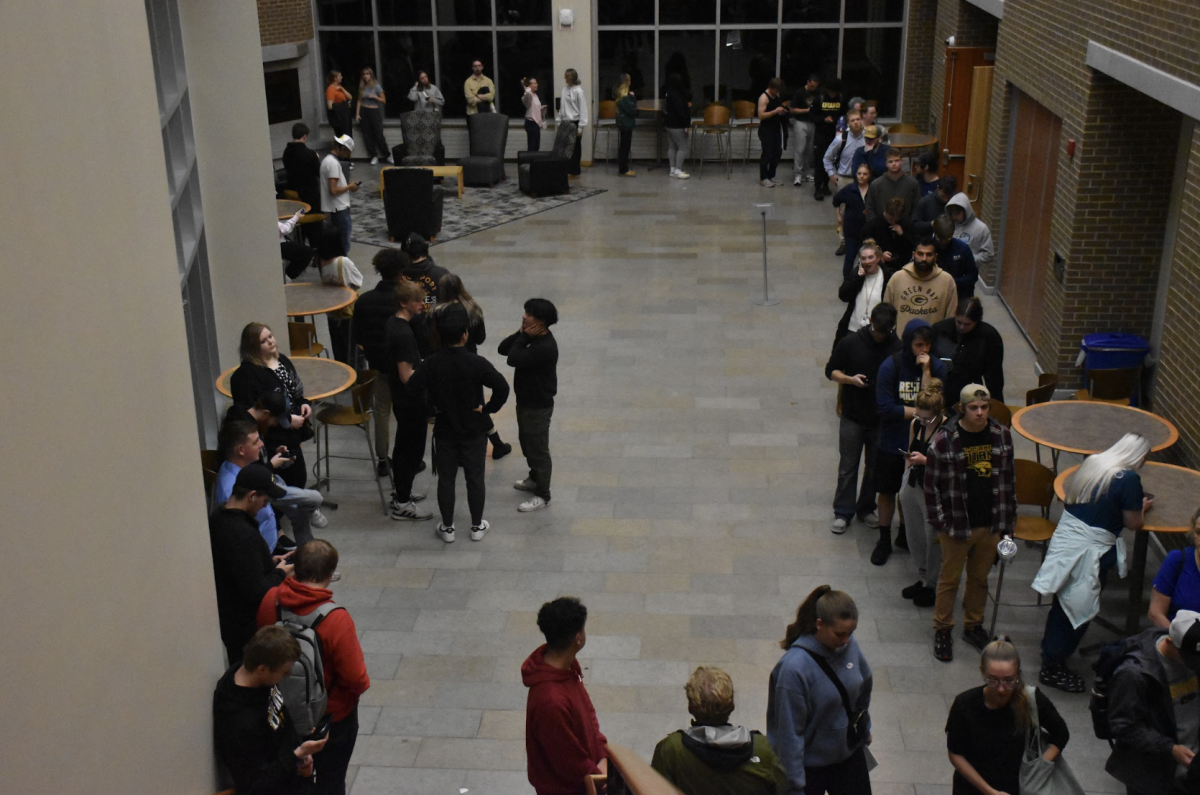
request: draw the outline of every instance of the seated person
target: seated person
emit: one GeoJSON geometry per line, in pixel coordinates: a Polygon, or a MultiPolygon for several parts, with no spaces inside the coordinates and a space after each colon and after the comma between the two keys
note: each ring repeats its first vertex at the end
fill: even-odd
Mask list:
{"type": "Polygon", "coordinates": [[[868,221],[862,231],[863,239],[874,239],[883,251],[882,266],[893,269],[899,269],[912,260],[916,238],[905,224],[912,224],[903,220],[905,216],[905,201],[899,197],[889,200],[885,206],[883,215],[868,221]]]}
{"type": "Polygon", "coordinates": [[[302,243],[289,239],[301,216],[306,212],[302,209],[296,212],[290,219],[278,222],[281,252],[281,258],[286,261],[285,274],[289,279],[294,279],[311,264],[313,257],[313,249],[302,243]]]}
{"type": "Polygon", "coordinates": [[[1192,518],[1191,528],[1187,533],[1186,538],[1189,546],[1183,549],[1176,549],[1169,552],[1153,582],[1149,617],[1153,625],[1164,629],[1168,628],[1179,609],[1200,612],[1200,509],[1192,518]]]}
{"type": "Polygon", "coordinates": [[[724,795],[728,793],[772,795],[786,788],[786,777],[765,735],[728,722],[735,705],[733,684],[729,675],[719,668],[703,666],[693,672],[685,686],[689,713],[694,717],[689,728],[674,732],[657,744],[652,759],[652,767],[686,795],[724,795]]]}
{"type": "Polygon", "coordinates": [[[276,626],[260,628],[245,646],[242,662],[229,668],[218,683],[213,696],[213,731],[217,758],[231,776],[237,793],[241,795],[289,795],[312,790],[313,756],[324,748],[325,739],[300,742],[277,687],[300,656],[299,644],[286,629],[276,626]]]}

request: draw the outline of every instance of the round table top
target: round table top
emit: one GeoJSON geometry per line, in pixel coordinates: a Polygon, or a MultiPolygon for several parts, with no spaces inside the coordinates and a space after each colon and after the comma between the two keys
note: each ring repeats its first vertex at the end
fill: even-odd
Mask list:
{"type": "Polygon", "coordinates": [[[920,148],[934,146],[938,143],[938,137],[933,135],[914,133],[889,133],[887,138],[888,146],[899,149],[920,148]]]}
{"type": "Polygon", "coordinates": [[[288,317],[308,316],[325,313],[341,309],[355,302],[358,294],[353,290],[344,286],[319,283],[301,282],[285,284],[285,292],[288,317]]]}
{"type": "MultiPolygon", "coordinates": [[[[358,374],[353,368],[335,360],[311,357],[294,357],[290,359],[303,383],[305,397],[310,400],[320,400],[341,393],[354,384],[358,374]]],[[[233,367],[221,373],[216,382],[216,389],[225,397],[232,397],[229,385],[230,377],[237,367],[233,367]]]]}
{"type": "Polygon", "coordinates": [[[1068,401],[1048,402],[1022,408],[1012,415],[1012,429],[1038,444],[1066,452],[1087,455],[1098,453],[1108,449],[1126,433],[1139,433],[1150,442],[1152,451],[1160,451],[1173,445],[1178,440],[1178,432],[1175,426],[1164,418],[1140,409],[1092,401],[1068,401]]]}
{"type": "Polygon", "coordinates": [[[293,200],[281,199],[277,199],[277,210],[278,220],[282,221],[290,219],[297,212],[302,209],[307,213],[311,210],[311,206],[304,202],[293,200]]]}
{"type": "MultiPolygon", "coordinates": [[[[1139,472],[1145,493],[1153,495],[1154,503],[1146,516],[1146,523],[1143,529],[1147,531],[1181,533],[1190,529],[1192,517],[1200,500],[1200,472],[1173,465],[1151,462],[1146,462],[1139,472]]],[[[1055,493],[1062,501],[1067,479],[1079,469],[1078,464],[1058,474],[1054,484],[1055,493]]]]}

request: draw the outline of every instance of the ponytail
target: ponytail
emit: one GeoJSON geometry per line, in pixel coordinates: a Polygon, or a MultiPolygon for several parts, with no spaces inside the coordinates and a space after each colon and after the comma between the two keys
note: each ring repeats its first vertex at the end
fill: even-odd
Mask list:
{"type": "Polygon", "coordinates": [[[828,585],[821,585],[812,591],[798,607],[795,621],[787,627],[785,637],[780,643],[780,647],[785,650],[791,647],[800,636],[815,634],[817,622],[826,625],[843,620],[857,620],[858,616],[857,608],[852,598],[846,593],[834,590],[828,585]]]}

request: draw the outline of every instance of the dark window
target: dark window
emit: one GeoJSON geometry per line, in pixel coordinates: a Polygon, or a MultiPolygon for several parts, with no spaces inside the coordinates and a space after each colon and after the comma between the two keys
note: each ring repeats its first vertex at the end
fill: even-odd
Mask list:
{"type": "Polygon", "coordinates": [[[779,0],[721,0],[721,20],[723,24],[736,23],[776,23],[778,18],[779,0]]]}
{"type": "Polygon", "coordinates": [[[597,25],[653,25],[655,21],[654,0],[597,0],[597,25]]]}
{"type": "Polygon", "coordinates": [[[693,116],[701,116],[705,105],[714,100],[715,92],[715,53],[716,31],[694,31],[660,30],[659,41],[660,74],[664,78],[673,72],[678,72],[684,79],[685,91],[691,96],[693,116]]]}
{"type": "Polygon", "coordinates": [[[845,22],[850,23],[873,22],[903,22],[904,6],[904,0],[846,0],[845,22]]]}
{"type": "Polygon", "coordinates": [[[840,21],[841,7],[841,0],[783,0],[783,23],[809,23],[832,22],[836,23],[840,21]]]}
{"type": "MultiPolygon", "coordinates": [[[[803,87],[809,75],[814,72],[820,75],[823,83],[837,76],[839,31],[836,27],[815,29],[783,30],[780,76],[788,88],[789,92],[803,87]]],[[[845,88],[842,93],[846,95],[845,88]]]]}
{"type": "Polygon", "coordinates": [[[301,119],[303,116],[301,102],[298,69],[293,69],[265,72],[264,76],[269,124],[276,124],[301,119]]]}
{"type": "Polygon", "coordinates": [[[412,25],[427,26],[432,25],[432,7],[429,0],[376,0],[379,17],[379,24],[387,26],[406,25],[412,25]]]}
{"type": "Polygon", "coordinates": [[[317,13],[318,21],[321,26],[358,26],[371,25],[373,21],[371,0],[317,0],[317,13]]]}
{"type": "Polygon", "coordinates": [[[550,0],[496,0],[497,25],[526,25],[547,26],[552,23],[550,0]]]}
{"type": "Polygon", "coordinates": [[[879,28],[855,29],[851,28],[844,31],[843,57],[842,64],[843,72],[842,83],[844,96],[861,96],[865,99],[878,100],[880,117],[896,116],[898,92],[898,70],[903,38],[903,28],[879,28]]]}
{"type": "Polygon", "coordinates": [[[359,77],[364,66],[376,67],[373,33],[367,32],[339,31],[325,30],[320,33],[323,85],[327,85],[327,75],[332,70],[340,71],[343,76],[343,86],[357,99],[359,77]]]}
{"type": "Polygon", "coordinates": [[[436,0],[437,26],[492,26],[491,5],[491,0],[436,0]]]}
{"type": "MultiPolygon", "coordinates": [[[[386,118],[396,118],[402,113],[413,109],[413,104],[407,100],[408,91],[415,85],[418,71],[426,71],[436,86],[436,77],[433,67],[433,34],[429,32],[398,32],[380,31],[379,36],[382,61],[380,65],[380,79],[387,91],[386,118]]],[[[445,90],[439,84],[438,89],[445,90]]]]}
{"type": "Polygon", "coordinates": [[[443,115],[447,118],[460,118],[465,116],[466,103],[464,93],[464,81],[470,76],[472,62],[479,59],[484,65],[483,73],[496,83],[496,93],[502,97],[507,93],[518,89],[499,83],[493,68],[494,60],[493,56],[492,35],[490,31],[443,31],[438,33],[441,80],[439,87],[446,99],[443,115]]]}
{"type": "MultiPolygon", "coordinates": [[[[525,109],[522,101],[523,89],[520,80],[527,77],[537,78],[539,85],[539,94],[544,104],[550,104],[546,99],[555,85],[552,72],[553,65],[546,56],[553,50],[552,31],[516,31],[500,29],[497,33],[498,53],[498,76],[493,77],[500,100],[499,110],[511,118],[520,119],[524,117],[525,109]]],[[[581,64],[575,68],[582,70],[585,66],[581,64]]]]}
{"type": "Polygon", "coordinates": [[[659,0],[659,25],[686,24],[714,24],[716,20],[716,0],[659,0]]]}
{"type": "MultiPolygon", "coordinates": [[[[599,69],[596,101],[611,99],[611,91],[618,82],[622,74],[629,73],[631,77],[631,90],[640,99],[652,99],[657,96],[654,84],[654,31],[599,31],[598,35],[599,69]]],[[[660,76],[660,80],[665,81],[665,74],[660,76]]]]}
{"type": "Polygon", "coordinates": [[[775,75],[777,30],[758,29],[738,31],[722,30],[722,45],[720,57],[721,83],[718,93],[719,101],[732,109],[732,102],[739,100],[756,101],[758,96],[766,89],[767,84],[775,75]]]}

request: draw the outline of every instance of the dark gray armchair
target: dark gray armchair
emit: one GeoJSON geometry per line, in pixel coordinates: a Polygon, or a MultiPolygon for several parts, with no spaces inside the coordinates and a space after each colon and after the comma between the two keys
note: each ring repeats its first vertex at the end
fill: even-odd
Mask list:
{"type": "Polygon", "coordinates": [[[383,200],[389,239],[394,242],[404,241],[411,232],[417,232],[427,239],[433,239],[442,227],[444,192],[442,186],[435,185],[432,170],[418,167],[394,168],[389,167],[382,170],[380,175],[383,183],[383,200]]]}
{"type": "Polygon", "coordinates": [[[460,159],[458,164],[463,168],[464,186],[491,187],[505,178],[503,158],[507,142],[509,117],[498,113],[477,113],[466,118],[469,136],[469,156],[460,159]]]}
{"type": "Polygon", "coordinates": [[[569,193],[568,169],[578,133],[575,121],[560,121],[558,125],[552,147],[549,152],[541,152],[523,151],[518,153],[518,170],[519,188],[523,193],[533,196],[548,196],[569,193]]]}
{"type": "Polygon", "coordinates": [[[402,114],[400,118],[404,145],[404,153],[401,160],[396,160],[396,165],[413,166],[429,166],[438,164],[436,154],[437,147],[440,142],[441,122],[441,114],[436,111],[412,111],[402,114]]]}

